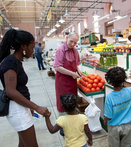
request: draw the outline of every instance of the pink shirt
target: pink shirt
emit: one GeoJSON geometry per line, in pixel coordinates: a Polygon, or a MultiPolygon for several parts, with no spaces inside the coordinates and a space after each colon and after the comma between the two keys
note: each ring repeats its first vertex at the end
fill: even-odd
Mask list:
{"type": "Polygon", "coordinates": [[[76,48],[75,47],[72,49],[68,49],[67,44],[67,42],[63,43],[61,46],[60,45],[56,51],[55,58],[53,63],[53,67],[56,67],[63,66],[64,62],[64,58],[68,59],[67,60],[72,62],[72,61],[76,60],[76,64],[79,65],[80,64],[80,60],[78,52],[76,48]]]}

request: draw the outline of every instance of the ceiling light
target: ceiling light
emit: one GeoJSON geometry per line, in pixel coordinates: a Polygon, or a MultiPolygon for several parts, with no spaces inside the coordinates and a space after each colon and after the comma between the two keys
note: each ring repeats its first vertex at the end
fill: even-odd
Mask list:
{"type": "Polygon", "coordinates": [[[70,17],[70,14],[68,14],[68,10],[66,8],[66,11],[64,15],[63,16],[63,17],[67,17],[65,18],[70,17]]]}
{"type": "Polygon", "coordinates": [[[49,26],[45,26],[46,29],[51,28],[49,26]]]}
{"type": "Polygon", "coordinates": [[[13,27],[13,29],[18,30],[20,29],[17,27],[13,27]]]}
{"type": "Polygon", "coordinates": [[[58,27],[56,28],[60,27],[60,25],[58,21],[57,22],[55,26],[58,27]]]}
{"type": "Polygon", "coordinates": [[[38,26],[34,27],[37,29],[40,29],[40,27],[38,26]]]}
{"type": "Polygon", "coordinates": [[[96,10],[93,16],[94,17],[100,17],[97,13],[97,12],[96,10]]]}
{"type": "Polygon", "coordinates": [[[110,24],[114,22],[125,18],[129,16],[127,15],[123,16],[121,18],[112,20],[113,21],[110,21],[106,24],[110,24]]]}
{"type": "Polygon", "coordinates": [[[104,19],[109,17],[111,15],[108,14],[92,22],[94,23],[104,19]]]}
{"type": "Polygon", "coordinates": [[[117,13],[117,16],[114,17],[118,19],[122,17],[123,16],[120,16],[119,10],[117,13]]]}
{"type": "Polygon", "coordinates": [[[59,21],[60,23],[64,23],[65,21],[61,15],[61,19],[59,21]]]}

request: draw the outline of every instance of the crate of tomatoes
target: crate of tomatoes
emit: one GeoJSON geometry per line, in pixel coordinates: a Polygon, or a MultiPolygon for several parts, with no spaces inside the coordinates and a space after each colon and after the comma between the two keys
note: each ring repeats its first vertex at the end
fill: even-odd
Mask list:
{"type": "Polygon", "coordinates": [[[81,90],[85,93],[98,92],[103,91],[101,90],[105,90],[104,89],[105,80],[100,77],[99,75],[89,74],[86,76],[82,76],[82,78],[78,80],[77,84],[80,90],[81,90]]]}

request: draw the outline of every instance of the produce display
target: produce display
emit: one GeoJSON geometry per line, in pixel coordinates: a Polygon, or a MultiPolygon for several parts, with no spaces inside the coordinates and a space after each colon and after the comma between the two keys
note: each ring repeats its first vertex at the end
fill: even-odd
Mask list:
{"type": "Polygon", "coordinates": [[[117,66],[118,62],[117,58],[116,53],[108,52],[103,52],[101,53],[100,54],[100,67],[103,68],[108,69],[110,67],[117,66]]]}
{"type": "Polygon", "coordinates": [[[114,50],[114,46],[111,42],[111,44],[107,44],[104,48],[103,46],[103,52],[113,52],[114,50]]]}
{"type": "Polygon", "coordinates": [[[80,89],[86,93],[94,92],[104,90],[104,88],[105,80],[100,77],[99,75],[89,74],[86,76],[82,76],[82,78],[78,80],[77,84],[80,89]]]}
{"type": "Polygon", "coordinates": [[[120,46],[115,46],[114,49],[116,52],[120,52],[121,54],[121,52],[126,53],[130,53],[131,51],[131,45],[118,45],[120,46]]]}
{"type": "Polygon", "coordinates": [[[95,49],[94,47],[94,52],[102,52],[103,51],[103,47],[107,46],[106,45],[106,43],[102,43],[104,44],[101,43],[100,44],[99,43],[95,49]]]}

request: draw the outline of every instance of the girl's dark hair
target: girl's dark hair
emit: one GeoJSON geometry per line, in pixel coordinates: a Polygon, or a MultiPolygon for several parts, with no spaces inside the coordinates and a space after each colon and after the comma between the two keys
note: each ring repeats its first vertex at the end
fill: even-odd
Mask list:
{"type": "Polygon", "coordinates": [[[34,38],[32,34],[26,31],[22,30],[19,30],[11,29],[7,31],[2,40],[0,47],[0,63],[6,56],[10,55],[10,49],[12,49],[16,51],[19,50],[20,46],[23,45],[27,45],[27,46],[32,42],[34,41],[34,38]]]}
{"type": "Polygon", "coordinates": [[[122,86],[123,82],[124,83],[127,78],[126,74],[123,68],[119,67],[113,67],[115,68],[111,68],[105,75],[105,78],[108,83],[115,87],[122,86]]]}
{"type": "Polygon", "coordinates": [[[61,94],[60,98],[62,103],[62,107],[66,112],[70,112],[74,110],[77,105],[77,100],[75,95],[70,93],[68,93],[62,96],[61,94]]]}
{"type": "Polygon", "coordinates": [[[103,43],[107,41],[107,40],[103,38],[104,39],[101,39],[100,43],[103,43]]]}

